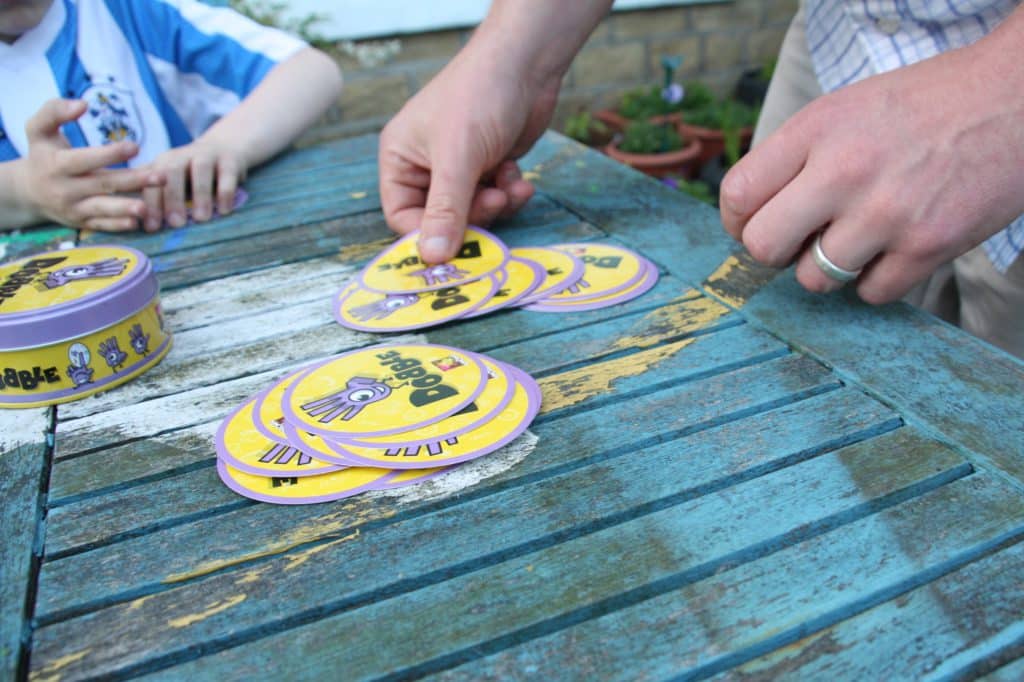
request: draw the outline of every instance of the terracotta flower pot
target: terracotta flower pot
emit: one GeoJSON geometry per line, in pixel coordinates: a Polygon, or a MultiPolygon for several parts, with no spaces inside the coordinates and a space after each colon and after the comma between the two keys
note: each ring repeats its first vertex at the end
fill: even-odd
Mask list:
{"type": "MultiPolygon", "coordinates": [[[[601,121],[611,129],[617,132],[623,132],[632,120],[623,116],[613,109],[602,109],[593,113],[593,117],[601,121]]],[[[665,122],[673,123],[678,125],[682,120],[681,114],[674,113],[665,115],[651,117],[651,121],[656,123],[665,122]]]]}
{"type": "MultiPolygon", "coordinates": [[[[701,140],[702,148],[701,156],[697,165],[698,167],[703,165],[712,159],[719,157],[724,151],[725,145],[723,132],[719,129],[715,129],[692,125],[682,121],[678,126],[681,133],[685,138],[701,140]]],[[[754,128],[747,127],[740,130],[740,143],[741,151],[749,148],[754,128]]]]}
{"type": "Polygon", "coordinates": [[[701,154],[701,142],[697,139],[684,137],[688,142],[682,149],[670,152],[655,154],[635,154],[623,151],[618,148],[618,140],[614,139],[604,150],[607,155],[616,160],[651,176],[660,178],[670,174],[678,174],[690,177],[697,169],[697,161],[701,154]]]}

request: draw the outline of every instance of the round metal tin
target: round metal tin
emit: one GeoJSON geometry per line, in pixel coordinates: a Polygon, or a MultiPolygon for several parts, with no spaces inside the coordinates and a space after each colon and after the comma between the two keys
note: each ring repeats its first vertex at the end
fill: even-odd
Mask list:
{"type": "Polygon", "coordinates": [[[168,351],[172,342],[161,315],[157,282],[150,260],[138,250],[121,246],[87,246],[37,255],[0,266],[0,407],[35,407],[72,401],[124,383],[156,364],[168,351]]]}

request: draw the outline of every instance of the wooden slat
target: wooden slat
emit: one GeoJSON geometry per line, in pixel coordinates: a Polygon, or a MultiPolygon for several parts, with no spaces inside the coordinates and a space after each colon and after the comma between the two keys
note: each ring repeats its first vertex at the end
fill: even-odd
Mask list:
{"type": "MultiPolygon", "coordinates": [[[[528,669],[539,679],[701,679],[722,670],[722,679],[738,680],[819,679],[922,679],[948,642],[973,638],[971,630],[985,622],[979,607],[1005,618],[1012,612],[995,603],[1008,597],[1019,618],[1019,589],[998,590],[1001,582],[994,582],[987,596],[978,593],[973,604],[927,581],[937,572],[967,563],[1023,530],[1024,504],[1015,490],[993,476],[975,475],[766,557],[679,588],[626,609],[617,610],[475,660],[436,677],[440,679],[509,679],[528,669]],[[852,639],[839,637],[835,627],[821,630],[822,625],[866,609],[880,600],[886,603],[855,618],[879,626],[852,639]],[[912,619],[918,598],[929,603],[927,622],[912,619]],[[731,666],[770,648],[774,652],[737,669],[731,666]],[[891,621],[873,617],[877,609],[894,612],[891,621]],[[921,582],[926,584],[906,596],[899,596],[921,582]]],[[[1018,569],[1009,571],[1002,582],[1020,581],[1018,569]]]]}
{"type": "MultiPolygon", "coordinates": [[[[344,670],[346,678],[359,679],[417,669],[420,664],[584,610],[600,610],[608,600],[627,599],[649,590],[655,595],[668,584],[711,575],[734,563],[764,554],[924,492],[967,473],[970,468],[954,453],[904,430],[846,448],[690,501],[673,500],[566,534],[546,534],[550,515],[586,515],[594,506],[664,482],[666,467],[658,466],[643,477],[638,460],[626,458],[627,476],[595,479],[580,474],[513,492],[512,499],[498,498],[400,523],[378,533],[354,534],[247,571],[211,578],[206,584],[154,596],[38,631],[32,664],[39,671],[47,660],[67,662],[62,672],[100,674],[121,670],[145,670],[148,663],[167,665],[189,655],[190,647],[234,644],[272,627],[278,632],[198,660],[192,668],[212,677],[271,669],[287,655],[289,676],[302,677],[344,670]],[[510,554],[490,545],[509,536],[520,540],[521,551],[510,554]],[[296,615],[296,599],[315,594],[316,604],[296,615]],[[909,457],[878,457],[879,452],[913,452],[909,457]],[[139,636],[142,622],[155,638],[150,642],[139,636]],[[345,566],[345,581],[339,581],[336,566],[345,566]]],[[[662,495],[680,487],[669,482],[662,495]]]]}
{"type": "Polygon", "coordinates": [[[1024,591],[1021,587],[1024,576],[1024,523],[1019,495],[994,500],[971,489],[967,504],[955,505],[963,520],[936,537],[957,532],[977,536],[977,523],[988,524],[994,516],[1007,525],[1011,518],[1016,520],[1015,545],[992,554],[892,600],[818,632],[785,649],[750,662],[736,671],[741,678],[774,679],[795,672],[808,679],[827,675],[836,679],[970,679],[1015,658],[1024,647],[1024,591]],[[981,509],[981,501],[996,503],[994,509],[981,509]],[[821,650],[829,650],[834,654],[823,659],[821,650]]]}
{"type": "Polygon", "coordinates": [[[982,682],[1018,682],[1024,678],[1024,656],[1012,662],[1008,663],[1004,666],[988,674],[978,678],[982,682]]]}
{"type": "MultiPolygon", "coordinates": [[[[161,577],[170,583],[183,579],[169,577],[201,574],[276,552],[334,533],[350,532],[351,526],[390,516],[395,510],[361,496],[332,505],[289,508],[262,505],[114,544],[108,548],[43,564],[39,602],[40,614],[67,609],[79,603],[102,599],[107,595],[141,590],[161,577]],[[169,554],[158,549],[167,546],[188,547],[190,551],[169,554]],[[84,585],[77,577],[85,570],[91,579],[84,585]],[[134,566],[138,575],[127,575],[124,566],[134,566]]],[[[795,377],[793,359],[785,359],[635,397],[559,419],[538,420],[531,429],[539,438],[536,451],[509,471],[510,479],[557,474],[561,469],[583,466],[593,457],[608,457],[629,452],[628,448],[649,447],[794,403],[803,406],[798,398],[828,389],[832,382],[826,372],[806,371],[795,377]],[[756,394],[748,390],[751,384],[762,387],[756,394]],[[654,425],[647,415],[662,415],[654,425]],[[610,441],[595,438],[604,433],[610,441]]],[[[54,510],[47,546],[69,548],[80,542],[97,543],[110,535],[112,523],[122,533],[141,518],[157,522],[173,501],[178,507],[201,508],[204,497],[220,495],[220,483],[211,467],[179,476],[179,488],[190,493],[163,500],[131,492],[144,507],[137,509],[117,504],[117,495],[54,510]],[[160,504],[161,510],[151,513],[149,504],[160,504]]],[[[891,429],[893,417],[872,404],[862,408],[863,398],[849,397],[838,390],[834,409],[826,402],[810,400],[805,403],[835,417],[835,433],[850,435],[879,422],[891,429]]],[[[750,428],[771,433],[770,419],[753,419],[750,428]]],[[[800,407],[784,413],[784,422],[799,418],[800,407]]],[[[820,428],[808,425],[808,434],[821,434],[820,428]]],[[[744,457],[759,456],[743,449],[744,457]]],[[[498,485],[503,478],[488,483],[498,485]]]]}
{"type": "Polygon", "coordinates": [[[0,679],[16,679],[29,600],[35,589],[36,538],[42,513],[41,502],[42,489],[48,470],[47,433],[50,429],[50,410],[43,408],[12,410],[0,408],[0,524],[2,543],[0,553],[0,679]]]}

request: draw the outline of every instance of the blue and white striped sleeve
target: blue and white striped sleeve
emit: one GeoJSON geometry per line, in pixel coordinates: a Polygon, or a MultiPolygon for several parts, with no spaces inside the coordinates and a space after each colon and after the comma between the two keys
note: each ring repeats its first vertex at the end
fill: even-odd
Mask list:
{"type": "Polygon", "coordinates": [[[283,31],[261,25],[228,8],[210,6],[193,0],[105,0],[118,22],[138,41],[167,101],[193,137],[197,137],[216,120],[230,111],[256,87],[274,66],[307,47],[305,42],[283,31]]]}

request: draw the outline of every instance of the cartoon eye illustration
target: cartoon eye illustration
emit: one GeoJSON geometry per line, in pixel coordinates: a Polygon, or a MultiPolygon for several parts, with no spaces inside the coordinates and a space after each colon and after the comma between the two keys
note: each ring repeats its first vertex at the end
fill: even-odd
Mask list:
{"type": "Polygon", "coordinates": [[[349,393],[349,400],[354,403],[363,403],[376,397],[378,393],[371,389],[358,389],[349,393]]]}

